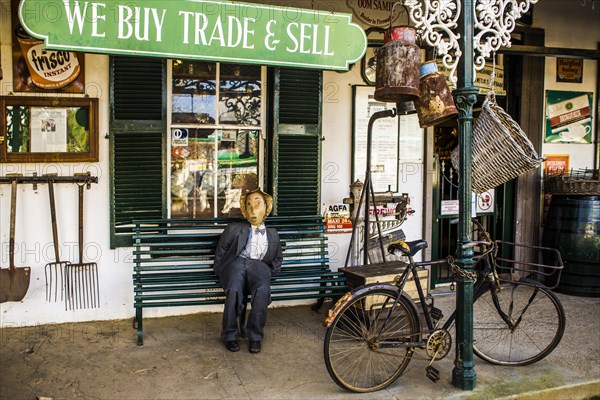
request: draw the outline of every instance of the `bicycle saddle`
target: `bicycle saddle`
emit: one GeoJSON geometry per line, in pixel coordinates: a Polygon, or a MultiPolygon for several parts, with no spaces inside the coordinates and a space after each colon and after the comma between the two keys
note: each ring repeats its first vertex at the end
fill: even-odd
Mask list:
{"type": "Polygon", "coordinates": [[[388,246],[388,253],[394,253],[399,251],[406,255],[412,256],[416,255],[419,251],[428,247],[428,244],[426,240],[417,240],[409,242],[400,241],[391,242],[388,246]]]}

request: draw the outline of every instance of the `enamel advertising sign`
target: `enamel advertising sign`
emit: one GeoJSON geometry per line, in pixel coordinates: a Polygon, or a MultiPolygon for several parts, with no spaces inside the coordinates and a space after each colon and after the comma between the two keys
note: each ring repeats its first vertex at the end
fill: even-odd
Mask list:
{"type": "Polygon", "coordinates": [[[177,1],[151,0],[133,2],[126,0],[106,1],[22,0],[19,9],[19,20],[29,35],[43,40],[47,49],[110,54],[118,54],[274,65],[321,69],[346,70],[364,55],[367,43],[365,32],[359,25],[353,23],[349,14],[267,5],[222,1],[187,0],[177,1]]]}

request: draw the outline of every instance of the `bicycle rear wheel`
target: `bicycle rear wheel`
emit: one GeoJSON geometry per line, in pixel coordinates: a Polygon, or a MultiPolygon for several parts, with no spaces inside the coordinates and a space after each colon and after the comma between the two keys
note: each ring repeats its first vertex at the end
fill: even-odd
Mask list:
{"type": "Polygon", "coordinates": [[[420,326],[417,312],[410,301],[401,296],[394,306],[398,291],[378,288],[359,295],[342,309],[326,332],[324,344],[325,363],[330,376],[340,387],[353,392],[369,392],[385,388],[401,375],[411,359],[414,350],[410,343],[417,341],[420,326]]]}
{"type": "Polygon", "coordinates": [[[527,365],[541,360],[553,351],[559,343],[564,333],[566,320],[562,305],[556,295],[549,290],[538,286],[525,284],[512,284],[503,286],[498,293],[493,289],[482,292],[475,298],[473,319],[474,323],[474,353],[479,357],[491,363],[499,365],[527,365]],[[503,312],[511,323],[508,323],[500,316],[503,312]]]}

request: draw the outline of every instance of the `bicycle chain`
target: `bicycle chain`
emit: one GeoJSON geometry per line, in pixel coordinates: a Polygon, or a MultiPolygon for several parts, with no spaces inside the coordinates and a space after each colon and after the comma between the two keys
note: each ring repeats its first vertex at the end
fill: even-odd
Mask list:
{"type": "Polygon", "coordinates": [[[452,272],[454,276],[459,276],[463,278],[467,278],[473,280],[474,282],[477,278],[477,272],[475,271],[468,271],[462,268],[454,262],[454,258],[448,255],[447,260],[449,265],[452,272]]]}

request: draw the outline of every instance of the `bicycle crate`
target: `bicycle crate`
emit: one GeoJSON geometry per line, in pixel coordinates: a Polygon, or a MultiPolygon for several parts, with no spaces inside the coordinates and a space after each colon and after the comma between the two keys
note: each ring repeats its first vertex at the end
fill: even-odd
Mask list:
{"type": "MultiPolygon", "coordinates": [[[[392,284],[396,278],[404,272],[408,264],[401,262],[386,262],[342,268],[338,269],[344,273],[349,288],[353,289],[366,284],[379,283],[388,283],[392,284]]],[[[429,293],[430,281],[429,270],[425,268],[419,268],[417,273],[423,292],[426,297],[429,293]]],[[[404,288],[405,293],[416,302],[420,302],[418,291],[412,275],[410,275],[404,288]]],[[[364,303],[364,308],[368,309],[377,303],[377,296],[369,299],[364,303]]]]}
{"type": "Polygon", "coordinates": [[[495,241],[497,248],[495,268],[500,280],[512,283],[519,283],[523,284],[522,279],[527,279],[537,284],[553,289],[559,285],[561,273],[564,266],[560,252],[554,248],[520,244],[497,240],[495,241]]]}

